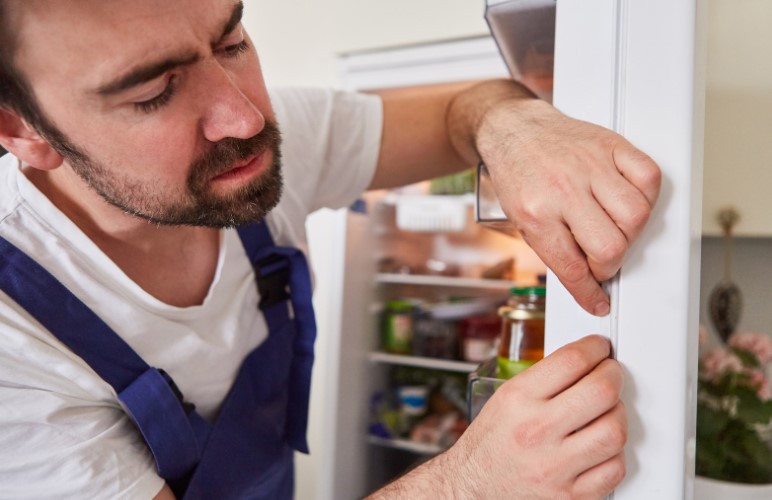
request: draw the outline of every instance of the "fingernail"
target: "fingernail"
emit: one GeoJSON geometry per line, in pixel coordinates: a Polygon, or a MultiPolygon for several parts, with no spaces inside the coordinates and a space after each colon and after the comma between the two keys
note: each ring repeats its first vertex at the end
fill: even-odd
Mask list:
{"type": "Polygon", "coordinates": [[[610,303],[604,301],[599,303],[595,306],[594,312],[596,316],[604,316],[608,314],[610,310],[610,303]]]}

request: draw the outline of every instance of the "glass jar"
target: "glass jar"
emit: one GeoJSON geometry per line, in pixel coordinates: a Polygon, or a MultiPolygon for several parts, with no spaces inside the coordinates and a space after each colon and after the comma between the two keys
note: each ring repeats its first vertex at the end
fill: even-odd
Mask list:
{"type": "Polygon", "coordinates": [[[414,322],[414,304],[409,301],[403,300],[394,300],[386,303],[385,310],[383,316],[383,332],[382,343],[384,351],[395,354],[411,354],[412,349],[414,322]]]}
{"type": "Polygon", "coordinates": [[[496,343],[500,334],[501,322],[499,318],[495,315],[477,316],[470,317],[462,320],[460,325],[461,337],[461,354],[464,361],[481,363],[490,359],[495,356],[496,350],[496,343]]]}
{"type": "Polygon", "coordinates": [[[507,305],[499,309],[499,315],[501,319],[501,332],[499,342],[498,359],[498,378],[508,379],[518,374],[544,357],[544,336],[546,288],[541,286],[534,287],[516,287],[511,290],[511,296],[507,305]]]}

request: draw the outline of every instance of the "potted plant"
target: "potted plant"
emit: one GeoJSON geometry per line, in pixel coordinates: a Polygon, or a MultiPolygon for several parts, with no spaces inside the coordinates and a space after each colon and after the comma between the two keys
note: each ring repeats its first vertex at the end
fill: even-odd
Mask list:
{"type": "Polygon", "coordinates": [[[758,333],[735,333],[729,339],[727,344],[712,348],[701,355],[699,365],[696,467],[696,499],[721,498],[727,499],[754,498],[772,498],[772,391],[769,378],[772,361],[772,336],[758,333]],[[719,496],[711,496],[711,491],[719,496]]]}

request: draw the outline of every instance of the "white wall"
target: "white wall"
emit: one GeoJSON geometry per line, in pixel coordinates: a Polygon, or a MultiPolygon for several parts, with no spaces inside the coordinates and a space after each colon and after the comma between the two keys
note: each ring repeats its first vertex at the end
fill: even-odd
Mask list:
{"type": "Polygon", "coordinates": [[[335,86],[339,83],[335,57],[342,53],[484,35],[489,32],[483,18],[484,0],[246,0],[244,22],[257,47],[269,85],[292,85],[335,86]]]}
{"type": "Polygon", "coordinates": [[[245,0],[244,25],[252,38],[260,57],[268,86],[335,86],[337,82],[333,31],[335,22],[334,10],[330,8],[333,0],[245,0]]]}
{"type": "Polygon", "coordinates": [[[772,3],[768,0],[710,0],[705,137],[705,151],[703,227],[705,234],[721,234],[716,215],[720,209],[729,205],[736,206],[742,218],[735,229],[736,234],[748,236],[772,236],[772,198],[768,195],[772,184],[772,61],[768,54],[772,43],[772,31],[768,28],[772,17],[772,3]]]}

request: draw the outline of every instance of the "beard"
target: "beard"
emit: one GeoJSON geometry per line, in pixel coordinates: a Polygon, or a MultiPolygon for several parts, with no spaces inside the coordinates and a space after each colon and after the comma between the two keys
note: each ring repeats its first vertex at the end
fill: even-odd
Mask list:
{"type": "Polygon", "coordinates": [[[219,228],[234,227],[261,221],[279,202],[283,187],[281,168],[281,135],[275,122],[267,120],[263,129],[259,134],[247,139],[228,138],[214,144],[213,148],[190,165],[183,198],[175,200],[171,194],[160,190],[157,185],[142,182],[110,173],[106,167],[92,158],[60,135],[55,149],[66,158],[74,171],[107,202],[125,212],[156,224],[175,226],[183,225],[219,228]],[[235,164],[264,153],[272,154],[272,162],[264,173],[248,184],[226,194],[215,194],[210,189],[210,182],[212,178],[229,170],[235,164]]]}

